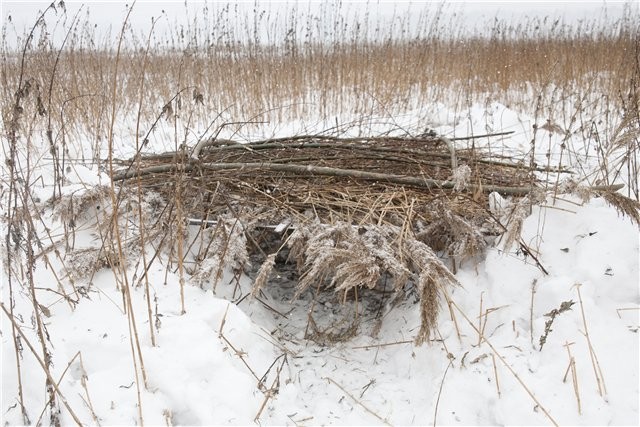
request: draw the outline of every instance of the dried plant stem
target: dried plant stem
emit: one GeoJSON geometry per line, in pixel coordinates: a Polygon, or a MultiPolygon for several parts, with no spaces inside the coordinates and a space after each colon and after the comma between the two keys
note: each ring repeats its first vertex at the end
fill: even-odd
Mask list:
{"type": "MultiPolygon", "coordinates": [[[[263,391],[265,397],[255,417],[254,418],[254,422],[259,422],[260,416],[269,400],[276,395],[279,387],[280,381],[280,375],[282,370],[284,366],[287,361],[286,353],[277,358],[273,363],[269,369],[270,370],[276,362],[278,358],[282,357],[282,363],[278,366],[275,377],[269,389],[263,391]]],[[[267,372],[263,378],[265,378],[268,372],[267,372]]]]}
{"type": "Polygon", "coordinates": [[[77,352],[79,353],[79,359],[82,372],[81,380],[81,384],[85,392],[86,396],[86,400],[83,398],[89,409],[91,413],[93,419],[96,425],[100,426],[99,418],[95,412],[90,396],[87,385],[87,381],[88,379],[84,365],[81,352],[77,352]]]}
{"type": "Polygon", "coordinates": [[[588,330],[584,308],[580,290],[581,284],[577,284],[573,286],[575,286],[579,299],[580,306],[582,319],[584,328],[584,335],[587,341],[589,349],[590,358],[591,358],[594,375],[595,376],[599,394],[603,397],[607,394],[606,387],[603,375],[594,349],[592,344],[588,330]]]}
{"type": "MultiPolygon", "coordinates": [[[[150,295],[150,286],[147,272],[150,266],[147,260],[145,244],[145,226],[143,218],[142,205],[142,185],[139,179],[137,181],[138,213],[140,242],[144,273],[144,285],[147,308],[147,312],[149,327],[150,338],[152,347],[156,346],[153,317],[150,295]]],[[[136,153],[140,153],[142,146],[139,139],[143,100],[145,85],[145,77],[151,38],[156,23],[156,19],[152,19],[152,24],[148,37],[146,49],[143,56],[143,62],[140,79],[140,86],[138,108],[136,123],[136,153]]],[[[136,168],[140,169],[140,156],[136,155],[136,168]]]]}
{"type": "MultiPolygon", "coordinates": [[[[33,318],[35,325],[35,329],[41,348],[45,365],[49,368],[52,364],[52,355],[47,347],[48,337],[45,324],[42,318],[42,310],[38,302],[36,293],[34,272],[36,264],[34,249],[34,244],[39,242],[33,218],[29,212],[24,218],[26,225],[26,258],[25,262],[26,266],[26,276],[29,298],[32,304],[33,310],[33,318]]],[[[50,421],[53,424],[58,424],[59,422],[56,406],[56,402],[54,388],[55,386],[47,376],[45,384],[46,389],[49,396],[49,404],[51,412],[50,421]]],[[[26,185],[23,191],[18,195],[22,200],[23,206],[29,206],[32,199],[30,185],[26,185]]],[[[30,184],[32,170],[30,153],[27,151],[26,162],[26,175],[23,180],[30,184]]]]}
{"type": "MultiPolygon", "coordinates": [[[[18,388],[18,402],[20,406],[23,421],[25,425],[31,424],[24,403],[24,399],[22,381],[22,375],[20,347],[20,342],[17,333],[16,325],[12,322],[12,336],[14,344],[14,348],[16,364],[16,369],[18,388]]],[[[9,317],[13,319],[14,315],[13,307],[14,305],[14,299],[11,281],[9,279],[10,301],[9,305],[10,309],[9,317]]]]}
{"type": "MultiPolygon", "coordinates": [[[[25,425],[31,424],[27,412],[24,402],[22,379],[22,371],[21,362],[22,358],[21,351],[21,344],[17,332],[17,325],[12,321],[12,335],[14,346],[14,351],[16,363],[16,370],[18,386],[18,402],[20,406],[23,421],[25,425]]],[[[9,315],[11,319],[15,319],[14,308],[15,302],[14,304],[15,298],[13,290],[13,283],[11,271],[13,269],[9,269],[10,271],[8,275],[9,299],[9,315]]],[[[11,257],[11,251],[9,250],[9,245],[10,233],[7,233],[7,264],[10,265],[11,257]]],[[[9,213],[9,223],[11,223],[12,210],[10,208],[9,213]]],[[[10,193],[9,199],[11,199],[11,191],[10,193]]]]}
{"type": "Polygon", "coordinates": [[[356,403],[368,412],[379,420],[386,425],[391,426],[391,424],[385,419],[366,406],[359,400],[345,389],[338,383],[329,377],[324,377],[324,379],[338,387],[342,391],[356,403]]]}
{"type": "Polygon", "coordinates": [[[530,341],[533,347],[534,343],[534,339],[533,318],[534,298],[535,296],[537,283],[537,279],[532,280],[531,288],[531,292],[530,313],[530,341]]]}
{"type": "Polygon", "coordinates": [[[480,314],[479,322],[480,326],[479,343],[478,345],[480,345],[484,336],[484,332],[485,332],[488,321],[488,315],[493,312],[501,309],[502,308],[507,307],[505,306],[498,306],[500,307],[495,307],[486,309],[484,313],[485,314],[480,314]]]}
{"type": "MultiPolygon", "coordinates": [[[[548,419],[556,426],[560,426],[551,415],[535,396],[533,393],[520,377],[500,354],[487,338],[483,336],[483,340],[491,349],[498,358],[520,384],[535,403],[543,412],[548,419]]],[[[459,306],[452,300],[452,305],[458,310],[472,328],[479,334],[481,334],[481,332],[459,306]]]]}
{"type": "Polygon", "coordinates": [[[45,373],[48,382],[50,383],[71,416],[78,426],[82,426],[82,424],[77,416],[68,403],[66,399],[60,390],[47,365],[39,355],[33,346],[9,312],[6,308],[3,302],[0,302],[0,306],[6,315],[14,326],[24,342],[25,342],[45,373]]]}
{"type": "Polygon", "coordinates": [[[186,314],[184,295],[185,276],[184,273],[184,221],[182,205],[182,197],[180,189],[182,187],[179,178],[176,184],[177,189],[175,198],[176,208],[176,217],[177,225],[176,223],[177,245],[177,257],[179,277],[180,295],[180,310],[181,314],[186,314]]]}
{"type": "Polygon", "coordinates": [[[437,423],[437,415],[439,404],[440,399],[446,375],[449,369],[453,364],[452,360],[449,360],[449,362],[443,374],[443,375],[439,388],[435,406],[434,410],[433,425],[435,427],[437,423]]]}
{"type": "MultiPolygon", "coordinates": [[[[129,337],[132,355],[135,378],[138,408],[139,425],[144,425],[141,394],[141,388],[139,382],[139,371],[136,357],[140,357],[141,371],[145,387],[147,386],[146,374],[137,331],[131,297],[127,274],[127,267],[126,258],[123,251],[118,219],[119,204],[115,184],[112,179],[110,193],[113,211],[112,216],[112,233],[116,240],[119,265],[118,265],[123,281],[121,285],[121,290],[125,304],[130,335],[129,337]]],[[[116,105],[118,84],[118,68],[122,43],[128,20],[135,4],[135,1],[128,9],[120,33],[115,59],[114,70],[112,78],[112,90],[111,117],[108,135],[108,165],[110,174],[113,175],[114,167],[113,149],[114,135],[114,129],[116,117],[116,105]]]]}
{"type": "Polygon", "coordinates": [[[495,382],[498,396],[498,398],[501,398],[501,393],[500,388],[498,375],[497,368],[495,360],[495,356],[492,352],[491,357],[492,355],[492,360],[494,371],[495,382]]]}
{"type": "Polygon", "coordinates": [[[225,309],[224,315],[223,315],[219,329],[218,337],[226,343],[235,353],[240,359],[247,368],[258,382],[259,385],[260,379],[246,361],[243,356],[244,352],[239,350],[235,348],[231,342],[224,336],[223,331],[225,325],[229,307],[230,307],[231,303],[229,303],[225,309]]]}
{"type": "MultiPolygon", "coordinates": [[[[62,380],[71,366],[74,360],[79,357],[80,353],[79,350],[72,358],[68,363],[66,367],[60,376],[60,377],[56,383],[56,388],[59,388],[62,380]]],[[[35,424],[36,425],[41,425],[41,421],[44,414],[48,405],[52,402],[49,400],[45,405],[45,406],[42,410],[35,424]]]]}
{"type": "Polygon", "coordinates": [[[225,336],[221,331],[218,336],[234,351],[234,352],[247,368],[256,380],[260,383],[260,379],[255,372],[250,366],[244,357],[246,353],[242,350],[238,350],[225,336]]]}
{"type": "Polygon", "coordinates": [[[448,292],[444,287],[439,287],[442,291],[445,298],[450,315],[451,320],[453,321],[457,336],[459,342],[462,342],[461,334],[455,313],[452,308],[452,305],[453,301],[452,301],[448,292]]]}
{"type": "Polygon", "coordinates": [[[15,98],[11,106],[11,115],[9,121],[5,122],[7,129],[8,150],[6,162],[9,174],[9,187],[7,200],[8,212],[8,229],[6,235],[6,246],[8,277],[10,293],[10,314],[1,302],[2,308],[10,319],[12,324],[12,336],[14,341],[18,382],[18,392],[22,418],[25,424],[30,423],[24,403],[20,357],[21,344],[16,332],[22,337],[40,363],[47,375],[45,386],[49,395],[52,409],[50,423],[59,423],[58,415],[54,413],[55,398],[54,385],[49,370],[51,356],[47,349],[40,310],[36,297],[33,273],[36,261],[33,248],[38,239],[30,212],[27,211],[26,236],[21,244],[26,247],[26,265],[28,285],[28,290],[33,307],[33,320],[35,320],[36,331],[43,352],[44,362],[40,358],[15,321],[13,306],[15,302],[13,289],[12,266],[14,262],[11,237],[14,232],[21,234],[15,216],[19,201],[25,208],[33,201],[31,193],[31,163],[30,148],[27,146],[26,165],[26,176],[19,176],[18,136],[20,129],[19,120],[23,110],[22,101],[26,94],[27,89],[23,84],[25,76],[25,64],[27,53],[37,27],[41,24],[47,12],[55,7],[52,3],[38,17],[30,31],[22,48],[17,86],[14,94],[15,98]],[[22,190],[17,184],[21,181],[25,182],[22,190]]]}
{"type": "MultiPolygon", "coordinates": [[[[574,344],[574,343],[565,342],[565,346],[567,350],[569,358],[569,367],[567,372],[571,372],[573,388],[577,403],[578,408],[578,412],[580,415],[582,414],[581,409],[581,401],[579,392],[578,381],[576,366],[575,359],[572,355],[570,350],[570,346],[574,344]]],[[[567,374],[566,373],[562,381],[565,382],[567,374]]]]}
{"type": "MultiPolygon", "coordinates": [[[[478,326],[478,330],[483,331],[482,323],[483,313],[482,308],[483,310],[483,297],[484,291],[482,291],[480,295],[480,305],[479,309],[478,326]]],[[[478,335],[478,339],[477,346],[480,346],[482,342],[482,335],[480,332],[478,335]]]]}
{"type": "Polygon", "coordinates": [[[415,340],[403,340],[405,341],[401,341],[386,343],[369,345],[352,347],[350,348],[354,349],[363,349],[378,348],[397,345],[408,344],[414,344],[415,340]]]}

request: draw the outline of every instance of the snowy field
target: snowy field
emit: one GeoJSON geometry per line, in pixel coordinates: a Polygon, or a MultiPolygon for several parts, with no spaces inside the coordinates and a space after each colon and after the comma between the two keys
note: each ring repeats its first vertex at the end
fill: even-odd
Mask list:
{"type": "MultiPolygon", "coordinates": [[[[410,300],[386,309],[379,331],[364,325],[356,338],[324,346],[304,338],[307,321],[305,301],[290,302],[286,290],[268,291],[262,298],[238,298],[251,292],[251,279],[242,275],[236,290],[229,270],[215,292],[188,282],[184,285],[186,314],[179,313],[179,278],[158,260],[148,271],[155,323],[155,346],[151,346],[144,287],[131,288],[132,308],[136,316],[147,388],[136,389],[136,371],[133,367],[129,325],[122,304],[122,296],[112,273],[103,268],[90,281],[80,277],[76,286],[83,290],[78,304],[62,301],[55,285],[59,267],[54,257],[38,263],[34,273],[53,358],[53,372],[67,403],[82,424],[128,425],[137,423],[140,416],[149,425],[273,424],[288,425],[362,424],[535,425],[554,423],[565,425],[632,425],[638,422],[638,350],[639,258],[638,227],[598,197],[587,201],[568,195],[553,196],[551,191],[522,224],[522,237],[534,250],[547,275],[532,259],[514,248],[504,251],[499,240],[477,264],[463,264],[456,276],[462,286],[453,291],[455,325],[448,309],[441,310],[437,335],[430,344],[415,347],[413,340],[420,323],[418,306],[410,300]],[[560,311],[548,332],[544,327],[554,309],[560,311]],[[540,337],[547,337],[541,349],[540,337]],[[143,407],[137,408],[138,394],[143,407]]],[[[23,423],[15,392],[17,383],[11,326],[3,316],[2,398],[3,416],[8,424],[23,423]]],[[[22,384],[29,421],[36,422],[44,409],[43,372],[37,360],[26,347],[21,358],[22,384]]],[[[74,164],[67,172],[62,194],[78,194],[110,181],[104,171],[74,164]]],[[[85,206],[74,236],[76,248],[98,246],[95,222],[96,205],[85,206]]],[[[530,127],[531,118],[495,104],[491,111],[502,120],[491,129],[495,132],[530,127]]],[[[41,203],[44,229],[62,246],[63,227],[45,203],[41,203]]],[[[14,289],[15,315],[27,323],[32,307],[28,293],[14,289]]],[[[518,151],[529,145],[531,135],[521,131],[499,142],[502,149],[518,151]]],[[[46,165],[37,170],[44,184],[35,186],[35,193],[43,202],[51,191],[46,165]]],[[[469,112],[478,128],[486,126],[486,111],[473,107],[469,112]]],[[[452,134],[455,121],[443,116],[437,132],[452,134]]],[[[327,317],[339,315],[338,301],[324,305],[327,317]]],[[[498,197],[496,212],[507,214],[509,200],[498,197]]],[[[61,407],[63,424],[74,423],[67,409],[61,407]]],[[[143,272],[132,265],[127,272],[132,281],[143,272]]],[[[34,331],[24,325],[23,331],[34,345],[34,331]]],[[[8,288],[4,279],[2,301],[8,301],[8,288]]],[[[554,146],[561,141],[561,135],[551,138],[554,146]]],[[[547,146],[546,134],[539,144],[547,146]]]]}
{"type": "MultiPolygon", "coordinates": [[[[509,235],[487,236],[487,252],[457,266],[455,276],[461,285],[450,290],[450,303],[441,300],[436,330],[425,345],[414,344],[422,322],[415,294],[373,309],[328,293],[314,302],[313,315],[331,324],[356,311],[361,318],[356,336],[334,342],[309,339],[310,293],[292,300],[296,283],[283,265],[258,296],[251,296],[258,264],[239,272],[228,265],[216,285],[182,272],[171,253],[155,252],[150,242],[143,255],[121,255],[98,267],[79,255],[102,248],[104,220],[113,210],[109,164],[92,162],[91,157],[127,159],[137,152],[130,142],[140,135],[134,113],[119,110],[112,124],[111,144],[98,150],[74,141],[95,140],[86,128],[69,131],[69,147],[82,147],[65,166],[59,184],[43,128],[20,131],[33,137],[12,153],[8,114],[3,113],[1,194],[2,260],[0,331],[2,357],[1,424],[166,425],[640,425],[640,246],[637,197],[638,170],[628,165],[637,155],[639,137],[621,110],[581,97],[562,101],[568,114],[556,112],[552,123],[531,102],[531,109],[511,106],[497,94],[487,102],[436,103],[413,109],[360,116],[305,117],[284,122],[270,121],[240,129],[221,128],[220,137],[244,141],[322,132],[339,124],[342,136],[418,133],[426,128],[449,138],[488,134],[500,136],[455,141],[456,149],[481,148],[493,156],[567,168],[572,174],[551,175],[540,171],[540,179],[551,183],[534,203],[495,193],[490,196],[490,212],[507,223],[522,213],[520,237],[530,252],[510,243],[509,235]],[[625,185],[617,193],[634,200],[626,209],[574,186],[625,185]],[[28,249],[6,219],[20,214],[20,207],[29,207],[30,214],[19,217],[30,233],[28,249]],[[12,180],[10,160],[16,162],[24,180],[12,180]],[[586,124],[592,124],[612,138],[605,143],[586,124]],[[65,204],[50,200],[57,190],[65,204]]],[[[159,153],[176,148],[172,123],[161,122],[143,153],[159,153]]],[[[184,234],[194,240],[199,226],[190,225],[184,234]]],[[[189,128],[203,132],[208,122],[189,123],[189,128]]],[[[126,225],[121,230],[123,243],[130,237],[126,225]]],[[[555,101],[555,89],[548,85],[549,101],[555,101]]],[[[510,98],[525,99],[532,94],[525,91],[510,98]]]]}

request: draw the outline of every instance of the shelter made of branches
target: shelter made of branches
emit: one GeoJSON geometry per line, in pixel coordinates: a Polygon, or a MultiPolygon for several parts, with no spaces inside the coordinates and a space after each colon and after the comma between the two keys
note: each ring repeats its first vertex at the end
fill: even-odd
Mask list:
{"type": "Polygon", "coordinates": [[[523,197],[538,185],[532,170],[520,163],[490,158],[478,149],[455,149],[453,140],[436,137],[404,138],[395,137],[347,138],[315,135],[273,139],[247,143],[215,139],[201,142],[193,148],[176,152],[132,158],[113,178],[127,194],[135,194],[137,189],[156,192],[163,196],[172,221],[214,226],[207,250],[198,259],[215,258],[215,263],[202,263],[192,271],[195,277],[217,283],[222,264],[245,260],[257,252],[261,267],[255,271],[255,291],[266,286],[280,252],[287,251],[286,259],[296,264],[299,276],[296,297],[311,286],[321,284],[345,295],[356,288],[373,289],[389,277],[396,292],[403,292],[407,285],[413,285],[420,296],[421,326],[416,341],[426,341],[435,324],[440,298],[448,298],[446,290],[458,282],[442,261],[442,254],[457,259],[480,254],[486,244],[486,234],[491,232],[492,216],[488,208],[488,194],[494,191],[523,197]],[[259,236],[266,230],[281,234],[281,240],[275,246],[259,236]],[[242,255],[237,243],[229,240],[241,240],[248,254],[242,255]]]}

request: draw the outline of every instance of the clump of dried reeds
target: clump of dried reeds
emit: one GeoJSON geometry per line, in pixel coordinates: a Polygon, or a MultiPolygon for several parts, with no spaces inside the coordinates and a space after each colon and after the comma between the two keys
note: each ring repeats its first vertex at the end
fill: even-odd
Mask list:
{"type": "Polygon", "coordinates": [[[607,188],[605,187],[590,187],[585,185],[581,185],[574,181],[566,180],[561,187],[562,192],[573,194],[580,198],[585,203],[595,197],[602,197],[610,206],[614,207],[619,214],[630,219],[635,224],[640,227],[640,202],[631,198],[625,196],[615,191],[620,185],[607,188]]]}
{"type": "Polygon", "coordinates": [[[89,209],[92,205],[100,211],[100,206],[104,206],[109,194],[109,188],[105,186],[95,186],[76,193],[65,194],[58,198],[53,198],[48,201],[53,211],[53,218],[67,224],[72,227],[82,219],[85,219],[89,213],[89,209]]]}
{"type": "Polygon", "coordinates": [[[207,283],[211,283],[214,290],[227,267],[240,271],[244,265],[248,262],[247,237],[243,223],[239,219],[226,215],[219,217],[214,227],[207,228],[200,231],[204,234],[197,257],[198,264],[192,275],[195,283],[202,287],[207,283]]]}
{"type": "Polygon", "coordinates": [[[432,249],[412,236],[403,236],[402,228],[392,225],[355,225],[345,222],[326,224],[317,221],[298,225],[289,239],[290,255],[296,262],[301,275],[296,291],[296,296],[310,288],[330,288],[339,293],[346,299],[349,293],[354,293],[360,287],[372,289],[382,286],[381,282],[382,278],[389,279],[393,289],[399,293],[408,283],[416,286],[420,299],[421,326],[416,338],[418,344],[426,341],[435,327],[442,289],[459,284],[455,278],[432,249]]]}
{"type": "Polygon", "coordinates": [[[433,203],[431,208],[435,214],[433,221],[416,235],[417,239],[425,242],[432,248],[442,249],[445,253],[458,259],[462,259],[466,257],[472,257],[482,254],[487,245],[485,237],[481,231],[481,224],[477,223],[477,218],[472,217],[466,219],[452,210],[448,203],[441,199],[439,199],[433,203]]]}

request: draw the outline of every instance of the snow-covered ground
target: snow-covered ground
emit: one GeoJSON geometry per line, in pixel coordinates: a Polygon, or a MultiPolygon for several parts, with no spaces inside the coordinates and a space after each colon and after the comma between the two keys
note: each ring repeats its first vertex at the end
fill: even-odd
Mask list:
{"type": "MultiPolygon", "coordinates": [[[[188,276],[184,287],[185,313],[181,314],[179,274],[166,269],[167,257],[156,260],[148,271],[152,312],[149,317],[144,287],[130,287],[142,358],[134,357],[129,318],[124,312],[122,294],[110,269],[104,268],[89,280],[80,276],[76,285],[84,294],[75,306],[60,298],[56,275],[68,286],[55,256],[40,255],[34,272],[53,359],[52,373],[65,400],[82,424],[130,425],[142,422],[148,425],[278,424],[283,425],[494,425],[498,424],[639,425],[639,332],[640,321],[639,246],[638,227],[599,197],[586,201],[570,195],[548,194],[545,201],[533,206],[522,227],[522,240],[535,251],[534,258],[500,240],[476,263],[466,261],[455,274],[462,286],[453,290],[451,310],[442,300],[438,331],[430,343],[417,347],[413,342],[420,325],[419,308],[412,298],[384,309],[383,323],[363,322],[356,337],[326,346],[306,339],[307,300],[290,301],[290,284],[283,278],[266,287],[262,296],[241,298],[251,292],[252,280],[244,274],[237,282],[228,270],[214,292],[211,286],[198,287],[188,276]],[[155,346],[151,346],[150,316],[154,324],[155,346]]],[[[426,123],[441,134],[459,136],[515,130],[513,135],[476,141],[496,153],[525,158],[531,147],[533,118],[496,103],[476,106],[455,114],[441,105],[426,123]]],[[[563,133],[546,130],[535,137],[540,164],[557,166],[563,145],[563,165],[570,163],[594,184],[600,167],[595,147],[588,145],[582,132],[563,133]]],[[[2,313],[2,421],[6,426],[25,423],[19,405],[16,359],[11,324],[2,313]]],[[[29,421],[47,423],[45,376],[24,339],[19,359],[24,400],[29,421]]],[[[34,189],[42,201],[40,214],[59,250],[64,251],[63,226],[45,202],[51,196],[50,173],[44,161],[37,173],[43,176],[34,189]]],[[[109,185],[108,177],[95,166],[75,164],[67,170],[63,194],[81,194],[97,184],[109,185]]],[[[14,312],[29,342],[40,350],[31,318],[33,307],[26,289],[14,288],[14,312]]],[[[99,246],[94,225],[100,202],[93,203],[74,230],[75,248],[99,246]]],[[[329,297],[319,309],[329,318],[339,318],[347,309],[329,297]]],[[[304,127],[299,123],[263,131],[267,135],[288,135],[304,127]]],[[[411,114],[393,119],[394,126],[415,126],[416,117],[411,114]]],[[[132,284],[140,281],[142,267],[130,264],[127,271],[132,284]]],[[[9,289],[4,268],[1,299],[8,310],[9,289]]],[[[73,418],[60,400],[62,424],[73,424],[73,418]]]]}

